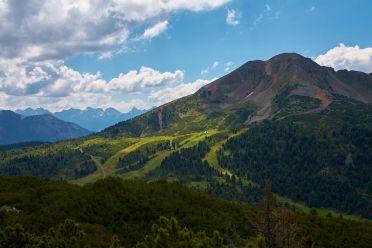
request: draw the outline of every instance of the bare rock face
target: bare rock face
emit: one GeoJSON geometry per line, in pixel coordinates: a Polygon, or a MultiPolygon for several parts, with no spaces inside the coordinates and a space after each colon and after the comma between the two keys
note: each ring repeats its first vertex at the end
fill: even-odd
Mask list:
{"type": "Polygon", "coordinates": [[[327,103],[326,96],[336,94],[346,96],[367,103],[372,103],[372,75],[360,72],[342,70],[336,72],[332,68],[320,66],[312,60],[294,53],[285,53],[276,56],[267,61],[253,61],[249,62],[227,75],[202,88],[198,93],[208,95],[208,101],[219,101],[223,100],[223,104],[235,104],[244,101],[251,101],[262,107],[270,105],[273,98],[285,87],[289,85],[297,85],[302,89],[294,94],[309,96],[321,99],[326,106],[327,103]]]}
{"type": "Polygon", "coordinates": [[[250,102],[259,108],[254,115],[250,117],[249,123],[269,118],[273,113],[274,98],[278,96],[282,91],[290,89],[288,93],[289,96],[293,95],[309,97],[319,100],[321,104],[320,108],[315,108],[313,112],[319,111],[328,107],[332,101],[332,96],[339,95],[345,96],[361,102],[368,103],[372,103],[372,79],[371,74],[344,70],[335,72],[333,68],[321,66],[310,59],[294,53],[285,53],[276,56],[267,61],[253,61],[249,62],[227,75],[213,82],[199,90],[196,94],[203,96],[207,104],[212,104],[217,105],[222,109],[235,106],[243,103],[250,102]]]}

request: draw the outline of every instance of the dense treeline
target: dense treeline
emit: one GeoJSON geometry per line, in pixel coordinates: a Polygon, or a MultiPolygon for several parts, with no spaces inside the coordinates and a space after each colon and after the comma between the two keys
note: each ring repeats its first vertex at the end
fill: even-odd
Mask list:
{"type": "MultiPolygon", "coordinates": [[[[87,242],[87,238],[84,232],[77,223],[72,220],[68,219],[63,224],[50,228],[47,233],[40,235],[27,232],[21,225],[8,226],[3,230],[0,229],[0,248],[91,248],[87,242]]],[[[144,240],[137,243],[134,247],[141,248],[170,247],[174,248],[191,247],[216,248],[226,248],[223,238],[218,231],[214,231],[213,236],[209,237],[205,232],[201,231],[195,233],[187,228],[179,225],[177,220],[173,217],[169,219],[161,215],[159,220],[159,224],[154,224],[149,234],[145,236],[144,240]]],[[[118,236],[114,235],[111,240],[111,244],[103,245],[108,248],[118,248],[122,247],[118,236]]]]}
{"type": "Polygon", "coordinates": [[[48,229],[63,223],[65,219],[72,219],[77,222],[86,235],[85,241],[93,247],[101,247],[111,242],[112,236],[117,235],[122,245],[126,247],[132,247],[146,235],[151,233],[152,225],[158,222],[160,216],[176,217],[180,225],[191,229],[196,233],[204,230],[208,236],[213,236],[213,230],[218,230],[225,240],[229,240],[237,245],[242,244],[243,240],[255,234],[250,220],[255,213],[249,206],[242,206],[195,192],[187,188],[174,183],[159,182],[147,183],[140,181],[125,181],[115,178],[109,178],[81,187],[62,182],[50,181],[36,178],[20,177],[8,177],[0,176],[0,207],[9,206],[10,212],[0,211],[0,227],[13,226],[20,223],[27,232],[41,234],[47,233],[48,229]]]}
{"type": "MultiPolygon", "coordinates": [[[[264,247],[260,245],[261,223],[265,214],[244,204],[232,203],[199,193],[175,183],[157,182],[148,183],[141,181],[125,181],[115,178],[109,178],[81,187],[63,182],[27,177],[10,177],[0,176],[0,247],[24,247],[19,242],[37,242],[45,245],[40,247],[131,247],[168,247],[185,247],[181,244],[187,244],[191,247],[264,247]]],[[[368,221],[348,221],[337,216],[322,218],[315,214],[311,215],[278,209],[275,212],[279,227],[274,229],[278,238],[289,232],[296,231],[294,241],[302,245],[290,247],[320,247],[329,248],[344,247],[369,248],[372,241],[372,223],[368,221]]]]}
{"type": "Polygon", "coordinates": [[[146,144],[135,150],[127,154],[123,157],[119,158],[118,165],[118,169],[117,174],[120,174],[139,169],[143,167],[155,154],[162,151],[175,149],[177,147],[177,143],[169,141],[164,141],[160,142],[155,142],[148,144],[146,144]]]}
{"type": "Polygon", "coordinates": [[[178,222],[175,218],[168,219],[162,216],[159,221],[159,225],[155,224],[153,225],[151,234],[146,235],[143,241],[137,243],[136,247],[139,248],[171,247],[174,248],[193,247],[198,248],[227,248],[222,237],[218,231],[213,231],[213,236],[209,237],[207,235],[204,231],[200,231],[196,233],[189,229],[185,227],[181,227],[178,222]]]}
{"type": "Polygon", "coordinates": [[[13,144],[7,145],[0,145],[0,152],[10,151],[11,150],[16,149],[20,149],[31,148],[40,146],[50,144],[49,142],[22,142],[20,143],[13,144]]]}
{"type": "Polygon", "coordinates": [[[261,203],[262,199],[262,189],[256,186],[252,185],[247,185],[243,184],[241,178],[238,179],[234,176],[222,175],[222,178],[225,178],[225,181],[221,182],[221,180],[217,180],[210,182],[206,188],[194,187],[197,191],[204,192],[217,197],[228,200],[232,201],[243,202],[252,204],[256,205],[261,203]]]}
{"type": "Polygon", "coordinates": [[[298,117],[295,121],[267,121],[260,125],[254,126],[247,132],[235,138],[229,140],[218,154],[220,164],[228,168],[238,175],[263,185],[267,179],[272,183],[274,191],[280,194],[315,207],[330,207],[346,212],[372,218],[372,204],[368,199],[371,195],[372,189],[371,184],[372,166],[372,125],[367,120],[371,118],[371,111],[353,112],[352,115],[363,114],[360,118],[356,118],[349,122],[340,121],[338,126],[334,126],[335,122],[346,115],[341,112],[344,111],[337,102],[335,106],[319,117],[305,120],[298,117]]]}
{"type": "Polygon", "coordinates": [[[0,228],[0,248],[68,248],[80,248],[87,247],[84,243],[84,232],[80,230],[78,225],[74,221],[70,220],[66,220],[64,223],[55,228],[50,228],[46,234],[40,235],[30,233],[25,230],[21,225],[17,224],[13,226],[9,226],[2,230],[0,228]]]}
{"type": "MultiPolygon", "coordinates": [[[[191,147],[177,150],[178,145],[172,142],[171,150],[176,150],[163,160],[160,167],[146,175],[147,179],[155,179],[176,180],[182,183],[190,186],[197,191],[201,192],[205,192],[209,194],[223,199],[241,202],[257,203],[261,201],[261,189],[250,184],[243,184],[242,180],[233,175],[232,176],[221,173],[211,166],[209,164],[204,158],[206,154],[210,151],[210,147],[216,143],[227,139],[228,135],[225,133],[220,133],[209,136],[206,136],[204,140],[191,147]]],[[[144,152],[141,156],[131,156],[127,158],[128,154],[121,160],[132,158],[136,165],[140,165],[147,156],[144,152]]],[[[133,154],[138,154],[136,150],[133,154]]],[[[136,168],[130,167],[132,170],[136,168]]],[[[144,160],[147,162],[148,158],[144,160]]]]}
{"type": "Polygon", "coordinates": [[[23,154],[21,153],[12,155],[12,151],[5,153],[0,153],[0,173],[14,176],[19,175],[29,175],[53,178],[56,179],[75,179],[80,178],[92,173],[97,169],[95,164],[91,159],[89,155],[85,154],[78,149],[73,149],[65,147],[67,148],[55,149],[57,150],[48,149],[44,152],[31,152],[23,154]]]}
{"type": "Polygon", "coordinates": [[[174,152],[163,160],[159,168],[149,173],[148,177],[158,177],[166,179],[175,178],[182,182],[201,181],[209,181],[213,180],[213,177],[217,176],[218,172],[208,164],[208,162],[202,160],[205,155],[210,149],[206,141],[202,141],[195,146],[188,148],[182,148],[178,151],[174,152]]]}

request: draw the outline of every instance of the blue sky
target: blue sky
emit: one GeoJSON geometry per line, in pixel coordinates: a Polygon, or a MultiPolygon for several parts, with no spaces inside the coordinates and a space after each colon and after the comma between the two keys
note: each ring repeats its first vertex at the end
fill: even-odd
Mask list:
{"type": "Polygon", "coordinates": [[[316,1],[280,0],[271,1],[249,0],[176,0],[171,4],[161,0],[139,1],[134,5],[125,0],[99,1],[48,1],[38,1],[32,12],[21,11],[22,6],[0,0],[0,22],[0,42],[4,50],[0,54],[0,104],[0,108],[44,107],[53,110],[75,107],[115,107],[125,112],[132,107],[148,108],[193,92],[210,81],[227,73],[249,60],[266,59],[283,52],[296,52],[313,59],[323,65],[372,72],[372,14],[372,2],[367,0],[351,1],[316,1]],[[54,14],[53,5],[57,10],[60,3],[66,15],[54,14]],[[5,31],[14,27],[23,32],[18,36],[5,31]],[[104,12],[108,2],[117,5],[116,9],[104,12]],[[108,16],[112,12],[116,12],[116,16],[108,16]],[[31,20],[22,24],[21,20],[31,20]]]}
{"type": "MultiPolygon", "coordinates": [[[[200,78],[200,72],[215,61],[225,63],[232,61],[235,67],[249,60],[260,59],[266,60],[275,55],[284,52],[296,52],[306,56],[316,57],[341,43],[352,46],[356,45],[367,47],[372,45],[372,1],[312,1],[284,0],[277,1],[237,0],[217,9],[200,13],[182,13],[169,16],[169,27],[166,32],[155,39],[138,44],[134,44],[131,52],[119,55],[107,60],[99,60],[93,59],[89,56],[79,56],[67,61],[67,64],[81,71],[93,72],[98,70],[102,72],[106,79],[110,79],[124,70],[136,69],[143,65],[165,71],[171,71],[181,68],[186,72],[186,80],[195,80],[200,78]],[[235,26],[226,25],[226,15],[227,9],[233,9],[240,13],[239,24],[235,26]],[[255,24],[256,19],[263,15],[262,19],[255,24]],[[271,10],[267,11],[267,5],[271,10]]],[[[213,76],[219,76],[225,73],[221,67],[213,76]]]]}

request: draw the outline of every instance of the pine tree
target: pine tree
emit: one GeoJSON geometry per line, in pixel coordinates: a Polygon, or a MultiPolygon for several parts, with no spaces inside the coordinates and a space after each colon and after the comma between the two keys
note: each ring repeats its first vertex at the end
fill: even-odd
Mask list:
{"type": "Polygon", "coordinates": [[[201,232],[195,233],[193,231],[186,228],[182,228],[178,223],[178,221],[174,218],[169,219],[162,216],[159,220],[159,225],[153,225],[151,234],[147,235],[143,241],[138,243],[136,247],[139,248],[179,248],[183,247],[208,248],[227,248],[223,243],[223,239],[217,231],[215,231],[212,237],[208,237],[205,232],[201,232]]]}

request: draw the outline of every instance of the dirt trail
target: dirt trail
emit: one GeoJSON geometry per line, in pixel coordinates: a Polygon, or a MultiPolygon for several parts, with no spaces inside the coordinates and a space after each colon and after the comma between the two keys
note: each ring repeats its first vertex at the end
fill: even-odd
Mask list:
{"type": "Polygon", "coordinates": [[[95,163],[99,170],[103,179],[104,178],[106,177],[106,172],[103,167],[101,161],[100,163],[100,159],[96,157],[92,156],[91,157],[91,158],[95,163]]]}

